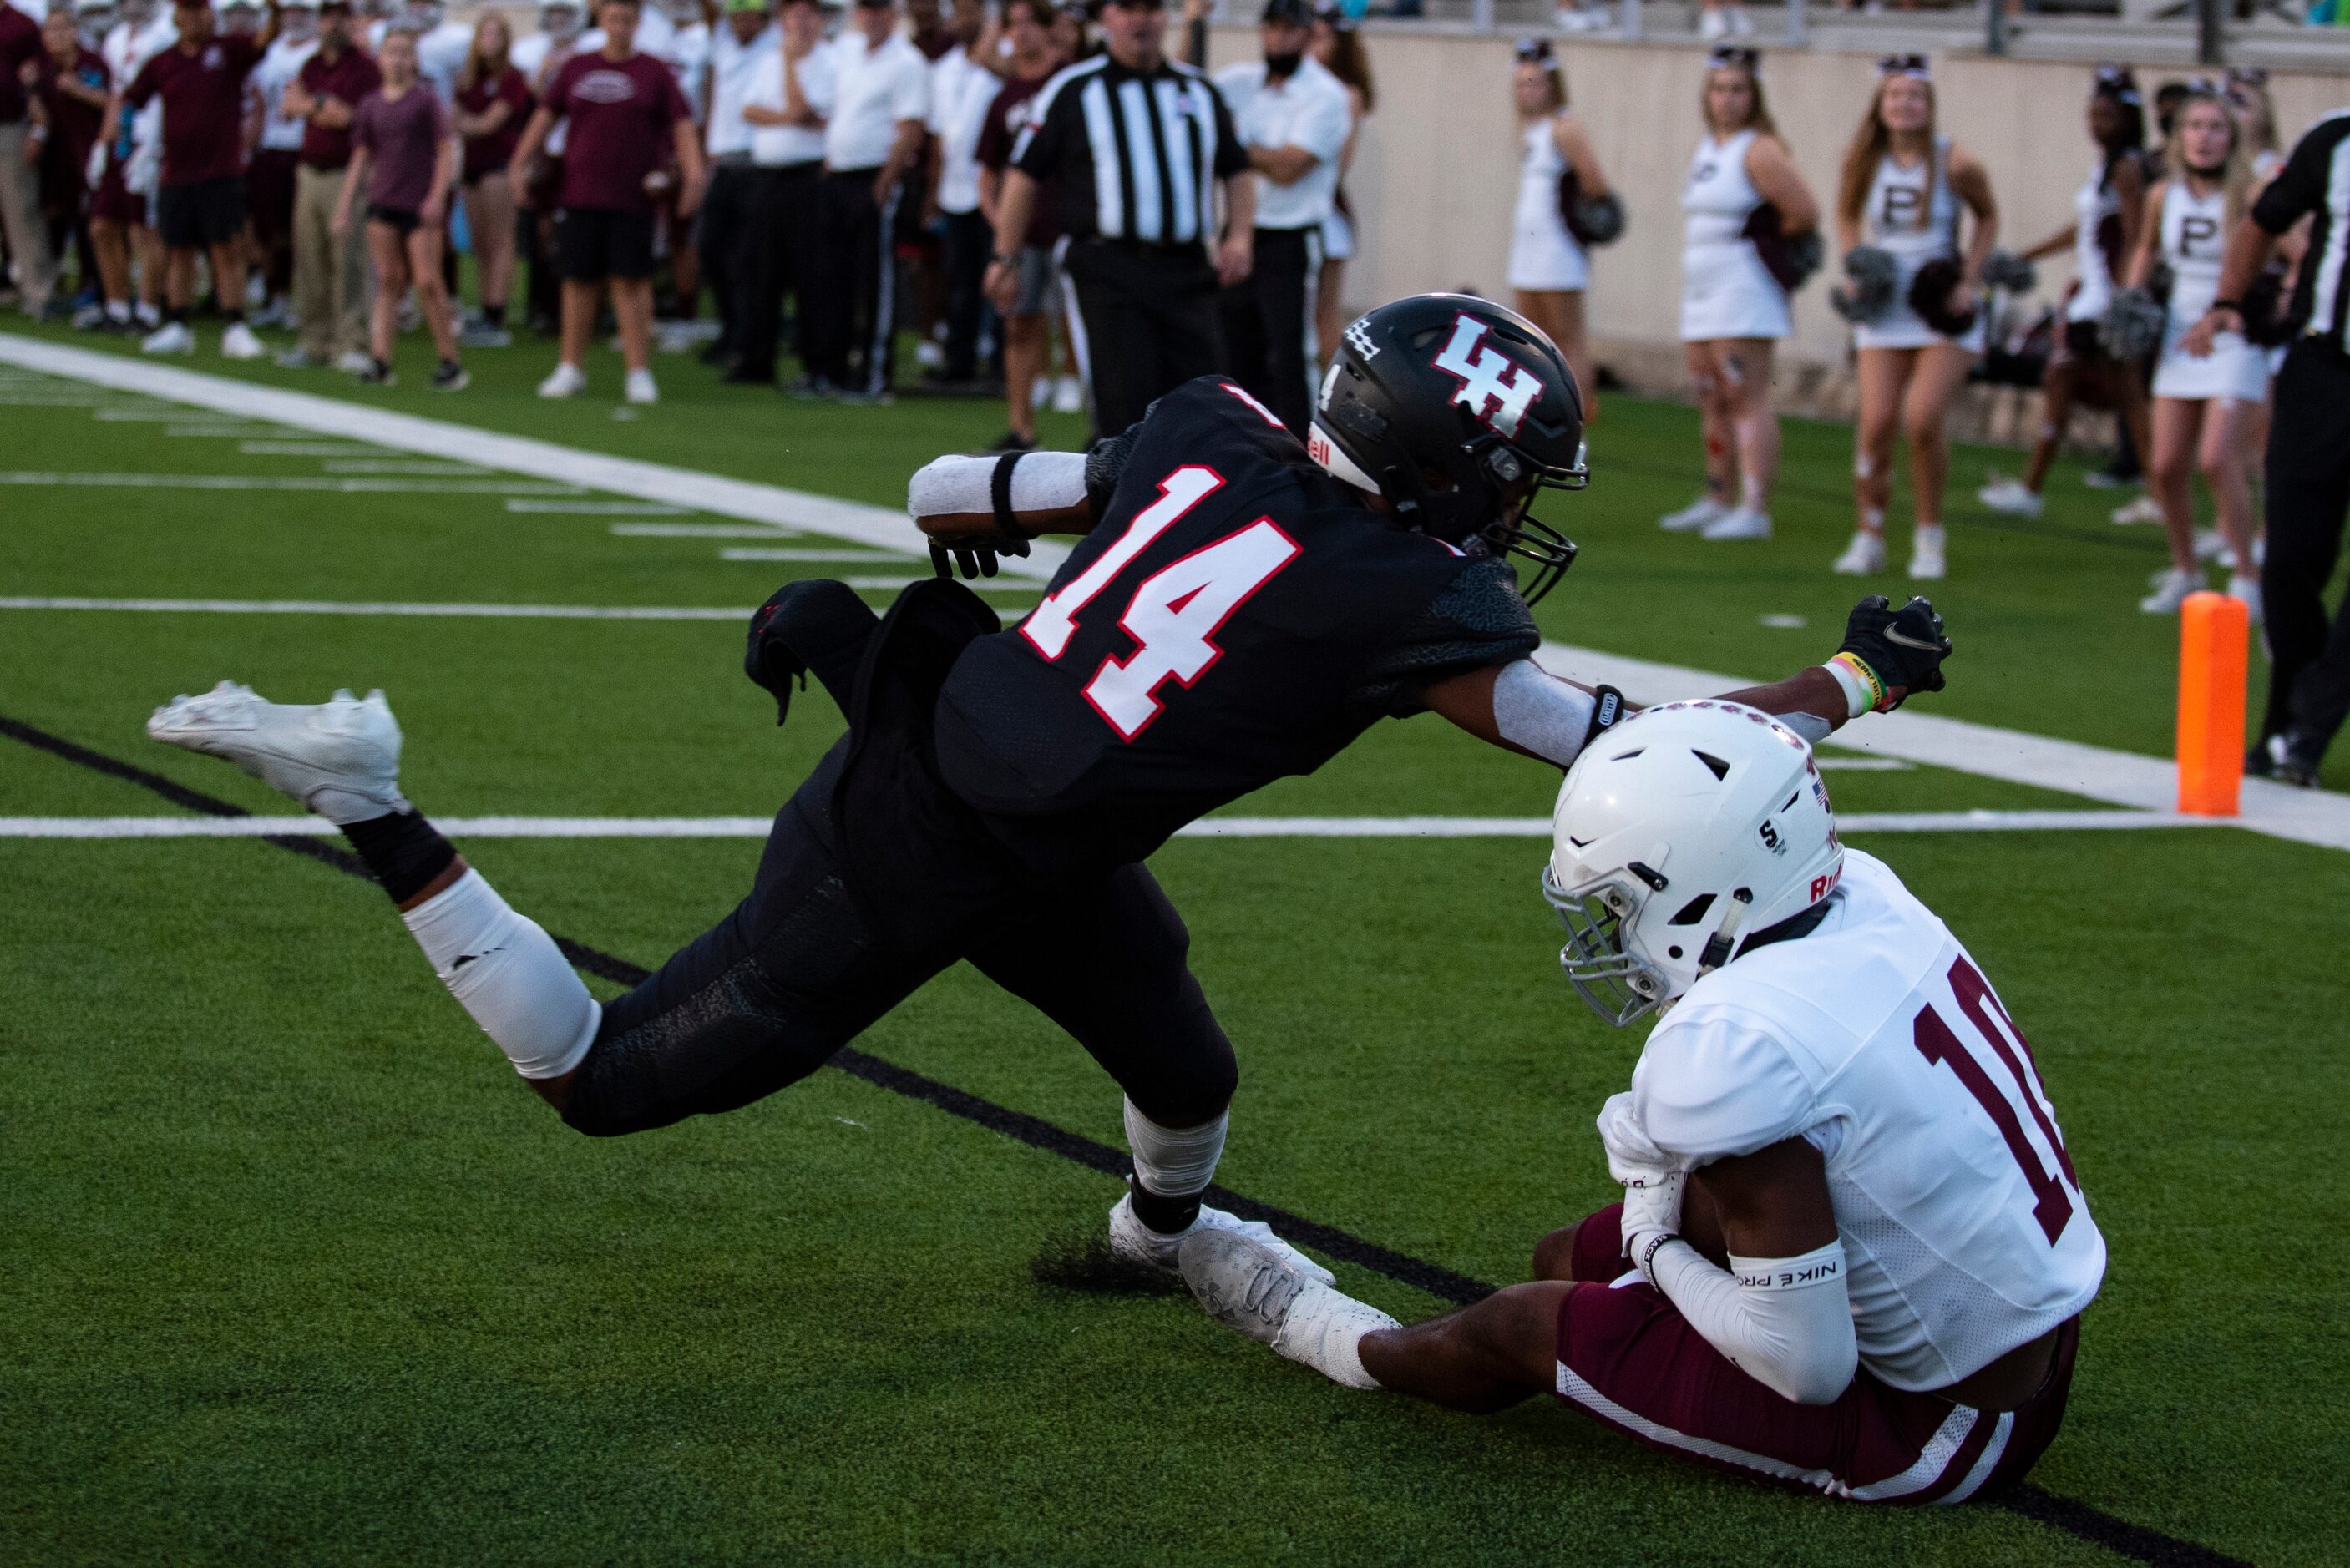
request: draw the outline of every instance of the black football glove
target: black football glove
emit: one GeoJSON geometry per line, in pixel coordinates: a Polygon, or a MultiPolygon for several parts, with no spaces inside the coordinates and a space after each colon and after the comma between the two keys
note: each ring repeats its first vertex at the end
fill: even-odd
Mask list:
{"type": "Polygon", "coordinates": [[[959,565],[962,578],[994,577],[998,572],[1001,556],[1028,556],[1031,553],[1029,539],[1006,531],[952,541],[931,541],[930,550],[935,575],[941,578],[952,579],[959,565]]]}
{"type": "Polygon", "coordinates": [[[866,642],[879,624],[878,617],[844,583],[827,579],[802,579],[784,585],[753,614],[749,623],[744,660],[745,675],[775,699],[778,726],[785,722],[794,688],[805,690],[811,670],[845,712],[866,642]]]}
{"type": "Polygon", "coordinates": [[[1867,665],[1886,689],[1906,688],[1905,695],[1941,690],[1947,685],[1940,665],[1953,650],[1941,619],[1928,598],[1916,597],[1896,611],[1884,595],[1875,595],[1862,599],[1848,617],[1846,635],[1836,652],[1853,654],[1867,665]]]}

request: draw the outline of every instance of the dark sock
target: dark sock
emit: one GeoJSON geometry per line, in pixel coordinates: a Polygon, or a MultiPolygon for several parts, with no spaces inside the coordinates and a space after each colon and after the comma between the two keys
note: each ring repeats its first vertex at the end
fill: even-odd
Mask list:
{"type": "Polygon", "coordinates": [[[449,867],[456,857],[456,850],[421,813],[396,813],[344,826],[341,831],[362,860],[396,904],[407,902],[449,867]]]}
{"type": "Polygon", "coordinates": [[[163,318],[166,324],[185,325],[189,318],[189,310],[184,307],[165,308],[163,318]]]}
{"type": "Polygon", "coordinates": [[[485,324],[493,328],[501,329],[504,327],[506,307],[504,305],[484,305],[483,315],[485,324]]]}
{"type": "Polygon", "coordinates": [[[230,309],[224,312],[226,325],[241,324],[244,320],[244,310],[239,309],[230,309]]]}
{"type": "Polygon", "coordinates": [[[1180,1232],[1189,1228],[1196,1220],[1201,1207],[1201,1194],[1180,1198],[1160,1197],[1150,1193],[1135,1179],[1129,1178],[1129,1189],[1133,1211],[1146,1227],[1163,1235],[1180,1232]]]}

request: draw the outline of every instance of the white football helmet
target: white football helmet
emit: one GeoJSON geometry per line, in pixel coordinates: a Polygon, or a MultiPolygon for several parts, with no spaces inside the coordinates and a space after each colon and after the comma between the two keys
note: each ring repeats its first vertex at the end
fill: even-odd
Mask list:
{"type": "Polygon", "coordinates": [[[1844,862],[1827,794],[1804,741],[1766,714],[1738,703],[1709,699],[1646,709],[1606,732],[1576,759],[1565,778],[1554,816],[1554,853],[1544,874],[1544,891],[1568,931],[1560,961],[1569,981],[1599,1015],[1618,1028],[1683,996],[1702,975],[1731,961],[1740,940],[1794,918],[1825,898],[1837,883],[1844,862]]]}

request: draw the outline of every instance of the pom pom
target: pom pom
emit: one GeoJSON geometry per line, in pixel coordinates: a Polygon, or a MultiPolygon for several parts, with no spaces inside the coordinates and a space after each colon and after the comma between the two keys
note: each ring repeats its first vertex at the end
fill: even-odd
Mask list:
{"type": "Polygon", "coordinates": [[[2001,248],[1993,251],[1984,263],[1981,276],[1985,286],[2017,295],[2031,294],[2037,286],[2036,265],[2001,248]]]}
{"type": "Polygon", "coordinates": [[[2144,289],[2126,288],[2116,291],[2097,325],[2099,344],[2110,358],[2124,362],[2137,360],[2153,352],[2161,343],[2167,313],[2144,289]]]}
{"type": "Polygon", "coordinates": [[[1898,266],[1891,254],[1877,246],[1860,245],[1846,254],[1842,264],[1846,280],[1829,294],[1831,306],[1846,320],[1859,325],[1877,319],[1894,302],[1898,266]]]}

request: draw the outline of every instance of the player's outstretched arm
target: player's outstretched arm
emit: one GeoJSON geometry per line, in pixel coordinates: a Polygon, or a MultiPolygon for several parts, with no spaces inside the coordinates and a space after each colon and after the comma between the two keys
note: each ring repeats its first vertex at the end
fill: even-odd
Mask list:
{"type": "Polygon", "coordinates": [[[987,456],[944,455],[916,472],[909,483],[909,514],[931,541],[934,565],[941,576],[952,576],[951,557],[966,578],[995,575],[1000,556],[1028,556],[1030,540],[1045,534],[1085,535],[1097,522],[1101,462],[1087,454],[1055,452],[1018,452],[987,456]]]}

